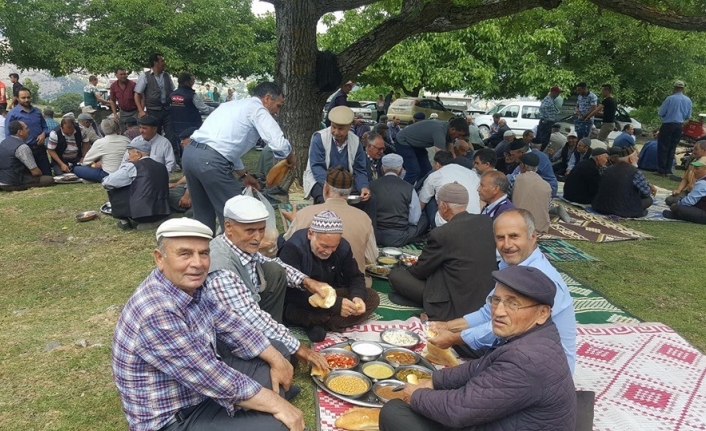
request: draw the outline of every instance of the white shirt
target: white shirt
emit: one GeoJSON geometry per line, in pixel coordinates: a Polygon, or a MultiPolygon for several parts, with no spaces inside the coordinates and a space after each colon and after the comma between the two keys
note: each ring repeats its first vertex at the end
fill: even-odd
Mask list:
{"type": "Polygon", "coordinates": [[[101,169],[109,174],[114,172],[120,167],[127,145],[131,142],[127,137],[115,134],[111,134],[97,140],[85,155],[83,161],[83,165],[89,165],[98,160],[102,161],[102,165],[101,169]]]}
{"type": "Polygon", "coordinates": [[[192,135],[193,140],[211,147],[232,163],[235,170],[243,170],[244,166],[240,158],[255,146],[261,137],[273,151],[276,158],[286,158],[291,151],[291,144],[285,139],[279,126],[270,113],[264,106],[259,98],[253,97],[221,104],[215,111],[208,116],[199,130],[192,135]]]}
{"type": "MultiPolygon", "coordinates": [[[[467,207],[467,212],[473,214],[480,214],[480,200],[477,189],[480,183],[479,177],[475,172],[455,163],[451,163],[433,172],[428,176],[420,190],[419,197],[421,202],[428,203],[432,197],[435,197],[441,187],[446,184],[457,182],[465,187],[469,194],[469,203],[467,207]]],[[[437,213],[436,219],[438,227],[446,223],[437,213]]]]}
{"type": "MultiPolygon", "coordinates": [[[[162,135],[156,134],[150,141],[150,158],[166,166],[169,173],[174,172],[175,162],[175,156],[170,141],[162,135]]],[[[121,167],[128,162],[128,154],[126,150],[124,155],[121,167]]],[[[144,141],[143,136],[138,136],[130,142],[137,142],[144,141]]]]}

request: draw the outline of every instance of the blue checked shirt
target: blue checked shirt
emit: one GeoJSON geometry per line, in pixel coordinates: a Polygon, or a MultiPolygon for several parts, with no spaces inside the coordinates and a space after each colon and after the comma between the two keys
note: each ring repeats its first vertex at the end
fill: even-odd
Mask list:
{"type": "MultiPolygon", "coordinates": [[[[235,405],[251,398],[262,388],[257,382],[223,363],[216,353],[216,338],[229,346],[235,356],[247,360],[259,356],[270,344],[264,335],[226,307],[204,294],[202,286],[191,297],[167,280],[161,271],[155,269],[140,285],[126,304],[117,324],[113,340],[112,358],[114,377],[131,431],[157,430],[164,426],[179,410],[197,405],[209,397],[225,408],[231,416],[235,411],[235,405]]],[[[208,276],[206,286],[214,275],[208,276]]]]}
{"type": "Polygon", "coordinates": [[[251,292],[236,273],[226,270],[220,270],[212,273],[207,286],[207,295],[214,295],[217,301],[233,310],[242,319],[257,330],[262,332],[268,339],[281,341],[290,353],[294,354],[300,348],[300,343],[290,332],[286,327],[274,320],[270,314],[262,310],[254,299],[251,292]]]}
{"type": "MultiPolygon", "coordinates": [[[[598,103],[598,99],[596,95],[592,92],[588,92],[586,96],[579,95],[576,107],[576,111],[580,116],[585,116],[589,113],[596,107],[598,103]]],[[[593,121],[593,118],[590,120],[593,121]]]]}
{"type": "Polygon", "coordinates": [[[554,121],[558,112],[557,108],[552,97],[548,95],[542,101],[539,110],[539,115],[541,119],[554,121]]]}
{"type": "Polygon", "coordinates": [[[642,198],[651,197],[651,192],[648,181],[642,172],[638,170],[635,174],[633,180],[633,184],[639,191],[642,198]]]}

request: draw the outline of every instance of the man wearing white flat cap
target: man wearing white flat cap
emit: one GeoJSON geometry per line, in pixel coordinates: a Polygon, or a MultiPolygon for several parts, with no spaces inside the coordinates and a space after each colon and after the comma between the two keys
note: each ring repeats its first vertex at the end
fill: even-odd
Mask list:
{"type": "Polygon", "coordinates": [[[285,294],[288,286],[326,296],[324,289],[325,284],[315,281],[291,266],[284,263],[278,259],[267,258],[258,252],[265,230],[266,221],[270,214],[262,202],[252,197],[240,195],[227,201],[224,210],[224,234],[218,236],[211,241],[211,261],[209,271],[212,276],[208,285],[208,291],[215,295],[219,302],[235,311],[253,327],[263,332],[268,338],[281,341],[290,353],[303,360],[312,361],[315,365],[326,368],[327,364],[324,358],[299,343],[282,323],[285,294]]]}
{"type": "Polygon", "coordinates": [[[428,220],[426,215],[422,213],[419,197],[413,186],[401,178],[403,170],[403,157],[396,154],[387,154],[382,159],[384,176],[372,182],[370,187],[374,195],[386,197],[383,199],[379,199],[377,203],[376,218],[375,223],[379,233],[376,237],[379,245],[400,247],[413,242],[424,234],[428,227],[428,220]]]}
{"type": "Polygon", "coordinates": [[[117,323],[112,346],[112,362],[114,378],[130,430],[230,430],[235,429],[304,430],[303,413],[287,401],[287,392],[292,384],[293,368],[287,359],[289,355],[281,343],[268,340],[267,336],[204,292],[206,287],[213,276],[207,273],[210,262],[209,245],[213,232],[205,225],[188,217],[165,221],[156,232],[157,246],[153,253],[157,268],[140,284],[126,304],[117,323]],[[224,346],[227,356],[217,354],[216,344],[224,346]]]}

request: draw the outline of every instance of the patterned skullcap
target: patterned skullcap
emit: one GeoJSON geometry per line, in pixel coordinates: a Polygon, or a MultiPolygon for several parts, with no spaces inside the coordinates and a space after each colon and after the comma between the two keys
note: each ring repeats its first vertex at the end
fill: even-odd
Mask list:
{"type": "Polygon", "coordinates": [[[343,234],[343,229],[342,220],[337,214],[329,210],[316,214],[311,223],[310,230],[315,233],[338,234],[343,234]]]}
{"type": "Polygon", "coordinates": [[[326,179],[326,183],[335,188],[340,189],[348,189],[352,188],[352,177],[349,171],[345,169],[341,166],[337,166],[328,169],[326,179]]]}

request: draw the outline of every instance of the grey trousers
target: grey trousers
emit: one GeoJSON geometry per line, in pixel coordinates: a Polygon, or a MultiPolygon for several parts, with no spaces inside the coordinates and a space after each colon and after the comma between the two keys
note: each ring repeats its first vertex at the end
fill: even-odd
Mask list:
{"type": "Polygon", "coordinates": [[[382,246],[400,247],[406,245],[415,241],[422,237],[427,231],[429,224],[428,219],[426,214],[422,213],[418,223],[416,226],[410,224],[405,230],[394,230],[378,227],[376,234],[377,243],[382,246]]]}
{"type": "MultiPolygon", "coordinates": [[[[163,428],[159,431],[222,431],[239,430],[286,431],[287,427],[272,415],[267,413],[250,410],[238,410],[233,417],[229,416],[225,408],[209,398],[200,404],[182,421],[163,428]]],[[[236,358],[219,344],[218,351],[225,363],[232,368],[252,378],[266,388],[271,389],[270,369],[267,363],[259,359],[245,360],[236,358]]],[[[289,360],[289,354],[282,343],[275,341],[271,341],[273,346],[289,360]]],[[[280,387],[280,395],[284,396],[284,391],[280,387]]]]}
{"type": "Polygon", "coordinates": [[[665,203],[667,206],[671,206],[675,204],[681,199],[687,196],[688,193],[685,191],[683,191],[678,194],[669,196],[665,199],[665,203]]]}
{"type": "Polygon", "coordinates": [[[215,220],[217,216],[222,227],[224,220],[223,212],[226,201],[231,198],[240,194],[242,190],[241,182],[234,177],[232,164],[216,151],[205,145],[193,141],[185,148],[182,160],[183,173],[187,176],[191,195],[194,218],[209,227],[215,232],[215,220]]]}
{"type": "Polygon", "coordinates": [[[193,218],[193,207],[189,208],[184,208],[179,206],[179,202],[186,192],[186,188],[184,184],[169,189],[168,201],[172,212],[184,214],[185,217],[193,218]]]}
{"type": "Polygon", "coordinates": [[[19,185],[0,185],[0,190],[11,192],[12,191],[21,191],[26,190],[30,188],[37,187],[45,187],[49,186],[54,185],[54,181],[52,176],[43,175],[39,177],[33,177],[28,176],[23,178],[23,182],[19,185]]]}
{"type": "Polygon", "coordinates": [[[271,315],[273,319],[279,323],[283,322],[284,305],[285,301],[285,295],[287,287],[287,279],[286,272],[282,266],[274,262],[268,262],[262,265],[263,274],[266,281],[266,287],[260,294],[260,300],[258,304],[261,309],[271,315]]]}

